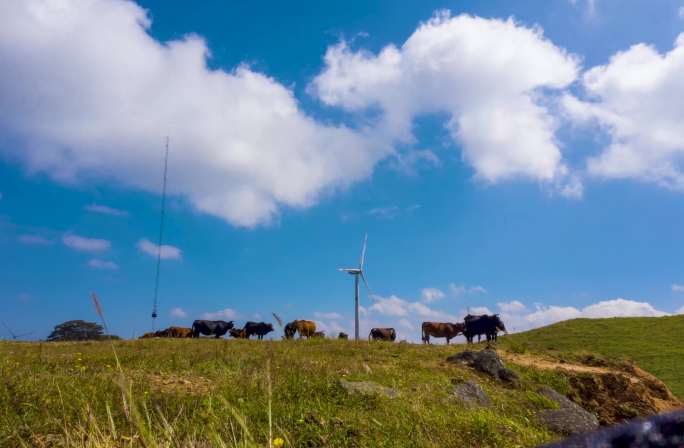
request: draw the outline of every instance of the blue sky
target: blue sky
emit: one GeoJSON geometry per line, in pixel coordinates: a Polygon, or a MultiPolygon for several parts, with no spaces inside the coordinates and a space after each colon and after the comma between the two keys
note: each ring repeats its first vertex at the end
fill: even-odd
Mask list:
{"type": "Polygon", "coordinates": [[[8,61],[0,85],[0,317],[16,332],[44,338],[55,324],[68,319],[97,319],[88,296],[94,290],[101,296],[112,331],[126,338],[150,330],[164,137],[170,136],[169,193],[160,286],[158,326],[187,325],[200,316],[269,321],[272,311],[287,319],[312,318],[330,334],[352,331],[354,279],[335,270],[356,263],[364,233],[368,233],[367,277],[374,295],[363,293],[362,335],[370,326],[395,325],[401,338],[418,340],[420,320],[458,320],[467,310],[501,312],[510,329],[520,330],[578,316],[659,315],[684,312],[683,262],[684,176],[680,167],[684,150],[684,36],[683,1],[558,0],[553,2],[458,1],[392,2],[272,2],[266,6],[245,3],[95,0],[84,3],[30,1],[0,5],[0,60],[8,61]]]}

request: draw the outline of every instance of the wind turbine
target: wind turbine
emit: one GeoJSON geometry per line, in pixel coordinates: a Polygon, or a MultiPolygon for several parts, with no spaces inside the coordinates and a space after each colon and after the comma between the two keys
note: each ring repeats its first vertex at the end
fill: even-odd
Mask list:
{"type": "Polygon", "coordinates": [[[33,333],[34,332],[30,332],[21,334],[15,334],[3,321],[2,324],[4,326],[11,336],[12,339],[15,340],[22,337],[27,336],[33,333]]]}
{"type": "Polygon", "coordinates": [[[360,259],[358,268],[340,268],[339,271],[347,273],[355,277],[355,339],[359,340],[359,295],[360,291],[359,284],[359,278],[360,276],[369,292],[370,294],[371,292],[365,277],[363,268],[364,264],[367,241],[367,233],[364,238],[360,259]]]}

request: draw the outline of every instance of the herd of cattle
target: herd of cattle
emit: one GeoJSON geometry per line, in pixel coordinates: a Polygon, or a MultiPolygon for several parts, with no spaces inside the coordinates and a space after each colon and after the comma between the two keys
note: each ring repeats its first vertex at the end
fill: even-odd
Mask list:
{"type": "MultiPolygon", "coordinates": [[[[445,338],[448,345],[450,340],[461,334],[465,337],[468,343],[472,343],[477,335],[479,343],[483,334],[488,342],[496,339],[499,331],[507,332],[504,324],[498,315],[472,315],[468,314],[461,323],[423,322],[421,336],[423,343],[430,344],[430,338],[445,338]]],[[[235,328],[233,321],[194,320],[192,328],[178,327],[171,327],[158,331],[144,334],[141,338],[165,337],[170,338],[197,338],[203,335],[220,338],[227,334],[234,338],[241,339],[249,339],[254,335],[260,340],[269,333],[274,331],[273,325],[265,322],[246,322],[243,328],[235,328]]],[[[325,338],[325,332],[317,331],[315,321],[305,320],[295,320],[286,324],[284,328],[284,339],[293,339],[298,333],[300,338],[325,338]]],[[[396,335],[395,328],[371,328],[368,340],[375,340],[396,341],[396,335]]],[[[346,333],[340,332],[337,337],[341,339],[349,339],[346,333]]]]}

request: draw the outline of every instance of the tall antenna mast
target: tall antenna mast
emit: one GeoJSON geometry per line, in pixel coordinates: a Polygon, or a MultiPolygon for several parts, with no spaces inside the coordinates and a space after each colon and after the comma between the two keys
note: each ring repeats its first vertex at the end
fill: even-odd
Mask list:
{"type": "Polygon", "coordinates": [[[168,157],[169,149],[169,138],[167,135],[165,143],[165,152],[164,163],[163,180],[161,204],[161,210],[159,231],[158,240],[158,247],[155,282],[152,316],[152,329],[154,332],[155,328],[156,319],[158,316],[157,311],[159,282],[163,236],[164,221],[165,215],[166,190],[167,182],[168,157]]]}

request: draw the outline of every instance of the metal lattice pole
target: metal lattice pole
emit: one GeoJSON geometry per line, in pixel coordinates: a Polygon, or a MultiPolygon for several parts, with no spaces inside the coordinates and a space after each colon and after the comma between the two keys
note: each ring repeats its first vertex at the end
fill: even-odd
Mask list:
{"type": "Polygon", "coordinates": [[[159,283],[162,247],[165,212],[166,193],[169,145],[169,138],[166,136],[165,152],[164,163],[163,180],[161,204],[161,210],[158,240],[158,248],[155,281],[152,317],[152,330],[155,331],[155,323],[158,316],[157,312],[159,283]]]}

